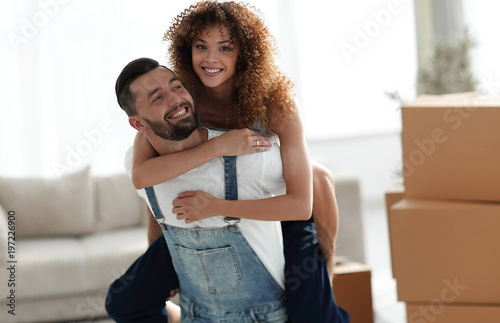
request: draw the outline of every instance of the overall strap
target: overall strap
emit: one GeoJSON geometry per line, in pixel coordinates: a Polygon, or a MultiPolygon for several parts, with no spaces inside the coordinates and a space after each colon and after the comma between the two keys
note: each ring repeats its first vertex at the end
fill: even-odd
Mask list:
{"type": "MultiPolygon", "coordinates": [[[[225,200],[237,200],[238,198],[237,184],[236,165],[236,156],[224,156],[224,165],[225,187],[225,200]]],[[[166,230],[166,226],[164,222],[164,217],[159,207],[154,189],[152,186],[144,188],[150,204],[153,215],[156,220],[159,224],[162,230],[166,230]]],[[[233,226],[241,220],[235,217],[225,217],[223,220],[231,226],[233,226]]]]}
{"type": "MultiPolygon", "coordinates": [[[[224,165],[225,187],[225,200],[237,200],[238,198],[237,180],[236,167],[236,156],[224,156],[224,165]]],[[[235,217],[225,217],[223,220],[231,226],[231,223],[236,223],[240,221],[240,219],[235,217]]]]}
{"type": "Polygon", "coordinates": [[[224,165],[225,187],[225,200],[237,200],[238,198],[237,182],[236,169],[236,156],[224,156],[224,165]]]}
{"type": "Polygon", "coordinates": [[[145,188],[146,194],[150,203],[151,209],[154,217],[164,232],[166,230],[166,226],[164,222],[164,217],[159,207],[154,189],[152,186],[145,188]]]}

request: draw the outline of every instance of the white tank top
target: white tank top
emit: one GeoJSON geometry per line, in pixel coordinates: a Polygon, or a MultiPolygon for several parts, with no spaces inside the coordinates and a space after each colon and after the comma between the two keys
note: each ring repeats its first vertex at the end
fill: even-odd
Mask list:
{"type": "MultiPolygon", "coordinates": [[[[172,201],[176,198],[178,193],[186,191],[198,190],[207,192],[218,198],[225,199],[224,168],[224,162],[223,157],[219,157],[167,182],[155,186],[155,192],[162,212],[168,225],[187,228],[221,227],[227,225],[224,221],[222,216],[217,216],[201,220],[188,224],[183,221],[177,220],[172,212],[172,201]]],[[[269,151],[237,156],[237,165],[238,199],[245,200],[260,199],[284,194],[286,190],[283,174],[281,155],[277,136],[271,137],[272,146],[269,151]]],[[[282,235],[280,221],[262,221],[242,219],[238,225],[242,233],[270,273],[284,289],[284,260],[282,235]]],[[[131,147],[127,152],[125,158],[125,167],[127,174],[131,175],[133,150],[131,147]]],[[[208,140],[220,135],[225,132],[218,130],[208,129],[208,140]]],[[[137,192],[149,204],[145,191],[142,189],[137,192]]],[[[233,217],[239,217],[238,213],[233,215],[233,217]]]]}

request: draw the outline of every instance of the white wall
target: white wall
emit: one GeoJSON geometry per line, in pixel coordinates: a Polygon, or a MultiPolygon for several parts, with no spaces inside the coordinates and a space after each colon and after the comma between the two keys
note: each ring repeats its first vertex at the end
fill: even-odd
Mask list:
{"type": "Polygon", "coordinates": [[[397,186],[401,183],[400,178],[396,175],[401,166],[402,155],[400,133],[394,132],[386,134],[348,138],[344,139],[316,140],[309,140],[308,145],[312,158],[317,160],[326,166],[331,167],[335,176],[335,169],[344,169],[351,172],[359,178],[362,197],[364,204],[383,199],[386,191],[397,186]]]}

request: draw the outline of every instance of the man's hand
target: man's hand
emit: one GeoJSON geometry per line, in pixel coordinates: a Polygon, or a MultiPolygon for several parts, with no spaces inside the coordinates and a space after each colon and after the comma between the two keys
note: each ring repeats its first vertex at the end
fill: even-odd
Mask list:
{"type": "Polygon", "coordinates": [[[172,204],[173,206],[172,213],[176,214],[176,218],[179,220],[184,220],[186,224],[210,217],[218,215],[218,205],[222,200],[215,197],[208,193],[200,191],[188,191],[178,194],[178,197],[173,200],[172,204]]]}

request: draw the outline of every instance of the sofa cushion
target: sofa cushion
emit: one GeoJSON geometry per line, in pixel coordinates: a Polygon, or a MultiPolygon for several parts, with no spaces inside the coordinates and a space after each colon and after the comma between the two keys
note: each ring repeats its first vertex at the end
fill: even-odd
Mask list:
{"type": "Polygon", "coordinates": [[[17,279],[20,283],[16,291],[18,300],[32,300],[38,298],[69,297],[90,292],[105,294],[110,283],[121,275],[132,262],[147,249],[147,236],[145,227],[136,227],[91,234],[81,237],[25,238],[17,242],[18,249],[17,258],[18,264],[17,279]]]}
{"type": "Polygon", "coordinates": [[[91,278],[89,274],[90,270],[89,257],[87,251],[79,239],[75,237],[58,237],[50,238],[31,238],[21,239],[17,241],[17,261],[19,265],[17,269],[17,280],[19,283],[16,289],[17,299],[29,299],[43,297],[48,298],[54,296],[65,296],[83,293],[89,290],[88,286],[92,284],[91,278]]]}
{"type": "Polygon", "coordinates": [[[91,232],[95,225],[94,202],[88,168],[55,179],[39,178],[0,178],[0,203],[5,209],[14,210],[16,214],[16,237],[59,235],[79,235],[91,232]]]}
{"type": "Polygon", "coordinates": [[[125,173],[95,178],[96,189],[97,217],[96,231],[100,231],[132,226],[143,225],[146,218],[146,205],[144,200],[139,196],[130,179],[125,173]]]}
{"type": "MultiPolygon", "coordinates": [[[[29,299],[16,299],[16,315],[4,315],[2,318],[2,323],[17,323],[22,322],[26,323],[31,322],[37,323],[44,322],[81,322],[112,322],[111,320],[107,319],[100,320],[96,318],[106,318],[107,314],[104,306],[106,293],[101,292],[91,291],[87,293],[75,294],[70,296],[48,297],[29,299]]],[[[8,311],[5,309],[4,314],[8,311]]]]}
{"type": "Polygon", "coordinates": [[[87,252],[87,264],[89,267],[89,274],[90,282],[87,288],[90,289],[107,291],[108,286],[116,279],[120,277],[133,262],[148,249],[147,232],[147,227],[130,227],[91,234],[81,238],[81,243],[87,252]]]}

